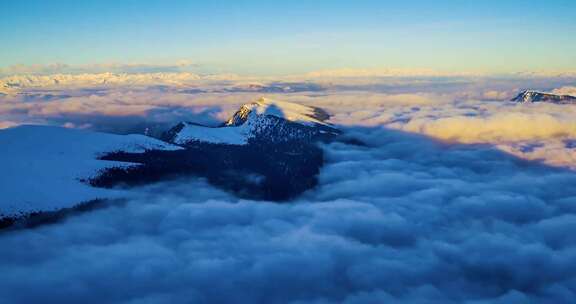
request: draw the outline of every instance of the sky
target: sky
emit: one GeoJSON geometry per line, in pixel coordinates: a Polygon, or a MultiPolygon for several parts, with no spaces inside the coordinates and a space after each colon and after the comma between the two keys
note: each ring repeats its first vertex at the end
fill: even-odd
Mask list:
{"type": "Polygon", "coordinates": [[[576,70],[576,2],[569,0],[536,1],[530,0],[488,1],[426,1],[420,0],[398,1],[373,1],[369,0],[347,1],[263,1],[259,0],[173,1],[113,1],[23,0],[19,1],[3,1],[0,13],[0,68],[19,64],[30,65],[65,64],[80,65],[118,63],[164,64],[184,61],[192,62],[208,71],[276,75],[327,69],[350,68],[421,68],[445,71],[508,72],[543,70],[576,70]]]}

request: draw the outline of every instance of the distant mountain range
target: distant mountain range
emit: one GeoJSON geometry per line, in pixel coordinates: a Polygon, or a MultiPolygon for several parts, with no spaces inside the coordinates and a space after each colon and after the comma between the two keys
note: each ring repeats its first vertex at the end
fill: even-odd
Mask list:
{"type": "Polygon", "coordinates": [[[54,90],[63,89],[69,93],[75,90],[86,90],[118,88],[122,87],[139,88],[146,88],[166,91],[171,90],[178,93],[193,94],[208,92],[225,92],[229,93],[236,92],[283,93],[306,92],[318,92],[326,90],[323,85],[311,82],[304,78],[300,80],[284,81],[261,80],[241,77],[233,74],[199,75],[185,72],[180,73],[138,73],[134,74],[120,73],[67,74],[39,75],[19,75],[0,77],[0,94],[11,95],[18,94],[33,97],[39,95],[54,94],[54,90]]]}
{"type": "Polygon", "coordinates": [[[126,193],[115,186],[131,186],[192,176],[202,177],[214,185],[242,197],[266,200],[281,201],[291,198],[316,185],[318,172],[323,164],[323,151],[317,146],[318,142],[335,140],[342,132],[325,122],[330,116],[322,109],[267,99],[261,99],[255,102],[244,105],[228,120],[219,127],[209,127],[189,122],[181,122],[157,139],[141,135],[117,135],[46,126],[22,126],[0,131],[0,160],[4,173],[0,178],[0,226],[9,226],[28,217],[78,208],[88,203],[103,199],[122,198],[126,193]]]}
{"type": "Polygon", "coordinates": [[[539,102],[546,102],[560,104],[569,104],[576,103],[576,97],[568,95],[561,95],[546,93],[530,90],[525,90],[510,101],[521,102],[532,102],[530,103],[539,102]]]}

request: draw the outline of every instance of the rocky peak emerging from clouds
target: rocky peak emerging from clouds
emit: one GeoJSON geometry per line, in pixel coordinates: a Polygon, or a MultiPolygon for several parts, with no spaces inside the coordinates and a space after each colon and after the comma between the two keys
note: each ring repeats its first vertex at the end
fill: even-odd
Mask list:
{"type": "Polygon", "coordinates": [[[250,114],[261,115],[269,115],[274,116],[302,124],[309,125],[328,125],[324,122],[329,118],[329,114],[322,109],[299,104],[275,100],[265,98],[261,98],[256,101],[242,106],[225,124],[227,126],[237,126],[243,124],[248,119],[250,114]]]}
{"type": "Polygon", "coordinates": [[[239,145],[262,142],[271,143],[299,141],[305,141],[310,142],[334,136],[340,133],[336,128],[325,122],[329,117],[328,113],[321,109],[294,103],[273,100],[262,98],[257,101],[243,105],[237,112],[220,127],[209,127],[189,122],[182,122],[165,134],[163,140],[181,145],[200,143],[239,145]]]}
{"type": "Polygon", "coordinates": [[[525,103],[526,102],[547,102],[561,104],[576,103],[576,97],[568,95],[560,95],[548,93],[540,92],[532,90],[525,90],[519,94],[519,95],[512,99],[512,101],[525,103]]]}
{"type": "Polygon", "coordinates": [[[32,213],[45,214],[49,212],[61,213],[78,207],[97,198],[107,198],[110,192],[113,198],[121,196],[120,192],[103,188],[135,186],[185,177],[201,177],[216,186],[245,198],[278,201],[288,200],[315,186],[320,169],[324,162],[323,150],[315,143],[334,139],[341,132],[324,121],[330,117],[321,109],[297,104],[266,99],[261,99],[255,102],[244,105],[227,121],[218,127],[209,127],[189,122],[182,122],[168,132],[163,139],[169,143],[141,135],[115,135],[49,127],[22,127],[0,131],[0,162],[11,174],[0,181],[0,191],[5,197],[0,203],[0,227],[9,226],[32,213]],[[75,196],[61,196],[59,191],[64,188],[74,190],[75,196]],[[24,189],[36,189],[29,193],[24,189]]]}
{"type": "Polygon", "coordinates": [[[146,165],[138,171],[111,173],[92,183],[97,186],[113,186],[119,183],[137,183],[161,180],[165,177],[184,176],[191,174],[205,178],[212,184],[232,192],[241,197],[279,201],[292,198],[316,185],[319,171],[324,162],[323,150],[315,144],[318,142],[335,140],[340,131],[326,122],[329,116],[325,111],[314,107],[262,98],[254,102],[243,105],[232,117],[218,127],[209,127],[190,122],[182,122],[164,134],[162,139],[185,149],[181,151],[150,151],[144,156],[127,153],[113,153],[106,156],[105,160],[138,162],[146,165]]]}

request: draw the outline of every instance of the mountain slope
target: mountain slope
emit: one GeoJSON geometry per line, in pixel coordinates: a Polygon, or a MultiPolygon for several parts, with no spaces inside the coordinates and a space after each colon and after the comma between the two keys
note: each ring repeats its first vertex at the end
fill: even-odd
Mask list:
{"type": "Polygon", "coordinates": [[[0,131],[0,167],[3,171],[0,175],[0,218],[20,216],[38,212],[53,211],[72,207],[80,203],[101,198],[118,197],[118,191],[93,188],[87,181],[97,177],[107,170],[114,168],[123,169],[139,165],[134,163],[99,160],[99,157],[108,153],[121,151],[133,153],[143,153],[149,150],[163,150],[174,151],[180,148],[143,135],[129,135],[125,136],[91,132],[48,126],[21,126],[0,131]]]}
{"type": "Polygon", "coordinates": [[[245,105],[230,119],[220,127],[211,128],[191,123],[182,123],[165,134],[173,144],[141,135],[116,135],[45,126],[23,126],[0,131],[0,166],[4,173],[0,177],[0,226],[13,224],[14,220],[31,215],[48,216],[52,213],[76,209],[96,200],[125,197],[126,192],[114,189],[117,185],[132,186],[192,176],[201,177],[216,186],[245,198],[278,201],[290,199],[315,186],[324,158],[322,149],[316,145],[319,140],[327,141],[334,138],[341,132],[323,121],[329,116],[319,109],[293,104],[261,100],[256,103],[245,105]]]}
{"type": "Polygon", "coordinates": [[[229,119],[220,127],[208,127],[188,122],[182,122],[165,134],[162,139],[168,142],[183,145],[198,143],[204,143],[238,145],[252,144],[260,142],[269,143],[284,143],[294,141],[312,141],[337,135],[341,132],[324,121],[330,117],[327,113],[321,109],[298,104],[262,98],[255,102],[244,105],[229,119]]]}
{"type": "Polygon", "coordinates": [[[321,109],[296,104],[266,99],[261,99],[256,102],[244,105],[228,120],[219,127],[208,127],[188,122],[180,123],[162,136],[163,140],[182,146],[186,150],[178,151],[151,151],[139,156],[129,153],[113,153],[104,157],[109,160],[138,162],[146,165],[133,171],[104,175],[93,181],[93,185],[109,187],[119,182],[144,183],[185,175],[194,175],[204,177],[212,184],[246,198],[280,201],[289,199],[316,185],[316,178],[323,163],[323,150],[316,145],[320,141],[330,141],[339,135],[340,131],[325,122],[330,116],[321,109]]]}
{"type": "Polygon", "coordinates": [[[576,103],[576,97],[568,95],[559,95],[548,93],[539,92],[537,91],[527,90],[522,92],[510,101],[521,102],[521,103],[530,102],[532,103],[537,102],[547,102],[559,104],[567,104],[576,103]]]}

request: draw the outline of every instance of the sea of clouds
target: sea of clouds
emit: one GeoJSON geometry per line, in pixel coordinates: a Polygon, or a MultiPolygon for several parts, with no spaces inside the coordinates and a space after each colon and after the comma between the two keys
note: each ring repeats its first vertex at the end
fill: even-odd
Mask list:
{"type": "Polygon", "coordinates": [[[177,181],[134,190],[133,199],[67,218],[61,222],[27,230],[0,233],[0,274],[0,303],[40,303],[48,300],[54,303],[402,303],[571,303],[576,296],[576,238],[570,231],[576,230],[576,173],[519,159],[488,146],[447,146],[421,136],[380,127],[347,129],[349,136],[363,141],[366,146],[337,143],[326,145],[327,163],[320,175],[320,185],[292,202],[278,203],[240,200],[196,180],[177,181]]]}
{"type": "Polygon", "coordinates": [[[236,75],[198,75],[187,72],[173,73],[113,73],[10,76],[0,79],[0,88],[5,88],[4,94],[0,93],[0,129],[22,124],[46,124],[124,134],[139,133],[158,135],[180,121],[191,121],[207,125],[217,125],[234,113],[240,105],[253,101],[262,96],[322,107],[333,115],[331,123],[344,126],[384,126],[388,128],[426,135],[445,142],[474,144],[479,143],[490,144],[501,150],[526,159],[541,161],[554,166],[576,167],[576,105],[534,104],[520,104],[508,101],[524,89],[533,89],[560,94],[576,94],[576,77],[497,77],[435,75],[422,72],[416,76],[407,77],[399,70],[376,71],[387,77],[377,77],[367,72],[351,74],[347,72],[327,72],[279,78],[261,77],[243,77],[236,75]]]}
{"type": "MultiPolygon", "coordinates": [[[[286,203],[240,200],[199,180],[182,180],[134,189],[132,198],[32,229],[0,232],[0,304],[53,302],[58,303],[572,303],[576,296],[576,237],[570,232],[576,229],[576,173],[573,169],[576,145],[575,105],[519,104],[507,102],[525,84],[541,89],[570,91],[569,80],[474,80],[458,79],[364,80],[352,87],[332,82],[319,82],[327,89],[313,92],[268,93],[264,96],[323,107],[333,114],[331,121],[345,129],[346,135],[365,145],[338,143],[324,145],[326,163],[319,177],[319,186],[286,203]]],[[[80,88],[53,91],[35,90],[1,97],[0,114],[5,124],[44,123],[121,133],[160,125],[165,126],[182,119],[216,124],[242,104],[264,94],[260,92],[223,90],[230,87],[246,87],[245,83],[219,81],[203,93],[184,92],[182,87],[105,87],[93,92],[80,88]]]]}

